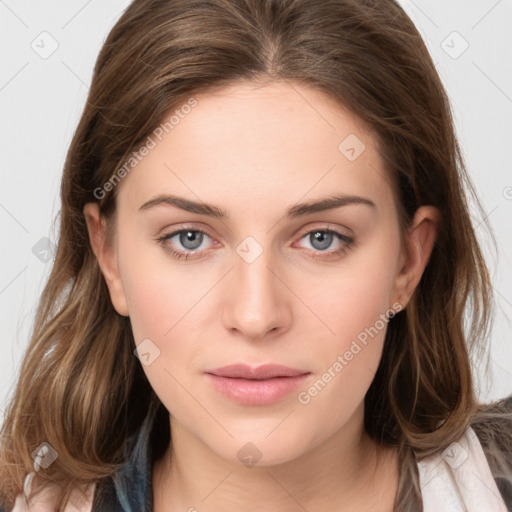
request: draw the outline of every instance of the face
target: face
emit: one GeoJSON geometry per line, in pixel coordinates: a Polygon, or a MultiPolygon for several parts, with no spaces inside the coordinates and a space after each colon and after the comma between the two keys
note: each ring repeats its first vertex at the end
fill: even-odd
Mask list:
{"type": "Polygon", "coordinates": [[[171,425],[188,432],[222,458],[240,463],[245,451],[256,450],[261,465],[290,461],[356,424],[361,427],[364,397],[379,365],[388,321],[398,310],[397,300],[426,263],[419,256],[410,269],[402,252],[396,204],[374,139],[354,116],[318,91],[302,86],[275,82],[262,86],[237,84],[214,94],[194,95],[196,106],[180,110],[182,114],[172,129],[152,137],[155,144],[118,187],[115,239],[110,253],[99,257],[117,312],[129,316],[143,367],[151,385],[172,416],[171,425]],[[258,380],[219,376],[218,368],[240,363],[252,368],[273,363],[291,368],[296,377],[283,377],[284,371],[258,375],[258,380]],[[334,197],[342,200],[322,208],[311,205],[334,197]]]}

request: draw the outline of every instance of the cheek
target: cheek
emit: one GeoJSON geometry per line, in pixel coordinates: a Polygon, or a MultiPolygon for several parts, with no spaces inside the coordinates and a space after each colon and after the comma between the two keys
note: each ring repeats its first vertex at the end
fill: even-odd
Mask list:
{"type": "Polygon", "coordinates": [[[207,283],[204,276],[199,272],[192,272],[174,259],[156,242],[136,239],[128,234],[119,239],[120,255],[119,266],[136,344],[145,338],[155,339],[157,343],[172,340],[174,332],[187,320],[187,313],[207,290],[207,283]]]}
{"type": "MultiPolygon", "coordinates": [[[[180,416],[195,406],[178,384],[188,381],[197,349],[192,322],[201,308],[200,298],[207,292],[205,281],[198,278],[197,273],[185,272],[182,266],[173,262],[162,250],[163,256],[156,251],[132,248],[119,263],[123,277],[123,283],[130,314],[130,320],[136,345],[143,344],[145,353],[150,353],[150,364],[145,364],[142,356],[143,369],[153,389],[172,414],[182,412],[180,416]]],[[[190,389],[188,382],[186,387],[190,389]]]]}
{"type": "Polygon", "coordinates": [[[313,349],[317,364],[316,368],[319,379],[303,396],[303,402],[315,402],[314,408],[331,408],[336,414],[331,417],[338,418],[349,409],[362,401],[366,392],[372,381],[379,364],[388,323],[396,311],[392,309],[392,293],[398,246],[394,246],[386,243],[386,236],[380,240],[376,239],[372,246],[351,255],[337,270],[330,273],[329,282],[322,278],[310,289],[308,304],[318,315],[328,328],[324,328],[313,316],[309,322],[311,332],[313,323],[325,333],[313,349]]]}
{"type": "Polygon", "coordinates": [[[124,279],[124,285],[133,332],[136,343],[145,338],[150,338],[160,345],[159,341],[166,338],[177,321],[176,313],[181,310],[180,303],[180,293],[176,291],[179,284],[175,281],[167,281],[165,275],[160,274],[154,267],[149,271],[143,268],[142,265],[128,265],[128,277],[124,279]]]}
{"type": "Polygon", "coordinates": [[[396,255],[392,247],[379,245],[374,249],[351,254],[336,270],[329,272],[329,276],[321,279],[315,287],[311,288],[308,297],[308,303],[314,311],[318,313],[328,328],[325,331],[333,341],[331,346],[337,350],[347,349],[352,340],[357,339],[358,335],[377,323],[380,331],[384,330],[379,320],[381,315],[386,313],[392,306],[392,294],[394,279],[394,270],[396,262],[396,255]]]}

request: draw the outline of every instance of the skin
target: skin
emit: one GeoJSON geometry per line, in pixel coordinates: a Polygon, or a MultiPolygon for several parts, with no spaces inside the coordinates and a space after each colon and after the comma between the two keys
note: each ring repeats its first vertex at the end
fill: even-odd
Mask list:
{"type": "Polygon", "coordinates": [[[251,364],[278,363],[311,372],[301,390],[308,390],[351,346],[361,332],[372,325],[400,299],[404,307],[419,282],[435,241],[440,214],[430,205],[419,208],[402,246],[394,196],[374,139],[357,118],[322,93],[305,86],[280,82],[263,84],[239,83],[219,92],[194,95],[199,104],[118,184],[115,238],[105,244],[105,228],[96,203],[88,203],[84,209],[92,245],[118,313],[130,317],[136,344],[149,337],[161,354],[144,370],[153,388],[170,413],[172,448],[155,464],[153,478],[155,510],[250,511],[256,502],[260,511],[339,510],[392,510],[398,483],[397,452],[374,443],[363,428],[364,398],[381,358],[385,327],[315,396],[306,404],[298,403],[298,390],[270,405],[241,405],[213,390],[203,371],[236,362],[251,364]],[[336,193],[363,196],[376,205],[354,204],[289,220],[284,212],[296,203],[314,201],[336,193]],[[159,194],[171,194],[218,206],[230,214],[225,220],[162,205],[139,212],[141,205],[159,194]],[[194,256],[176,260],[166,248],[192,253],[177,235],[161,244],[155,238],[179,230],[182,224],[207,232],[194,256]],[[352,162],[337,148],[348,134],[356,134],[366,149],[352,162]],[[352,245],[334,236],[326,249],[316,243],[310,231],[329,228],[354,237],[352,245]],[[263,252],[250,264],[235,250],[250,235],[263,252]],[[262,454],[255,466],[244,465],[236,453],[250,441],[262,454]]]}

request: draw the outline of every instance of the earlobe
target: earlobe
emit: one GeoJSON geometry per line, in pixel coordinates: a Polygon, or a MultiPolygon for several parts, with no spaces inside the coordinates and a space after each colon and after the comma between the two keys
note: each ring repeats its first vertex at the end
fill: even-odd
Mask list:
{"type": "Polygon", "coordinates": [[[91,246],[108,287],[113,306],[120,315],[129,316],[126,298],[123,285],[117,263],[115,244],[111,243],[105,239],[106,227],[106,220],[100,215],[98,203],[87,203],[84,207],[83,212],[86,222],[91,246]]]}
{"type": "Polygon", "coordinates": [[[416,211],[412,225],[406,236],[406,250],[405,261],[402,268],[396,278],[395,286],[397,295],[403,298],[402,301],[404,308],[418,285],[429,260],[434,247],[440,225],[441,219],[440,213],[437,208],[430,206],[422,206],[416,211]]]}

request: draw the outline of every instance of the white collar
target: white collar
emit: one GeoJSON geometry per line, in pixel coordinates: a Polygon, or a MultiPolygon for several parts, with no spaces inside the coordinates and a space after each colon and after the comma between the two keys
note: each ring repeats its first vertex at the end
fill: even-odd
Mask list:
{"type": "Polygon", "coordinates": [[[479,440],[472,428],[468,427],[459,440],[449,445],[442,453],[438,453],[417,462],[424,512],[508,512],[498,489],[479,440]]]}

